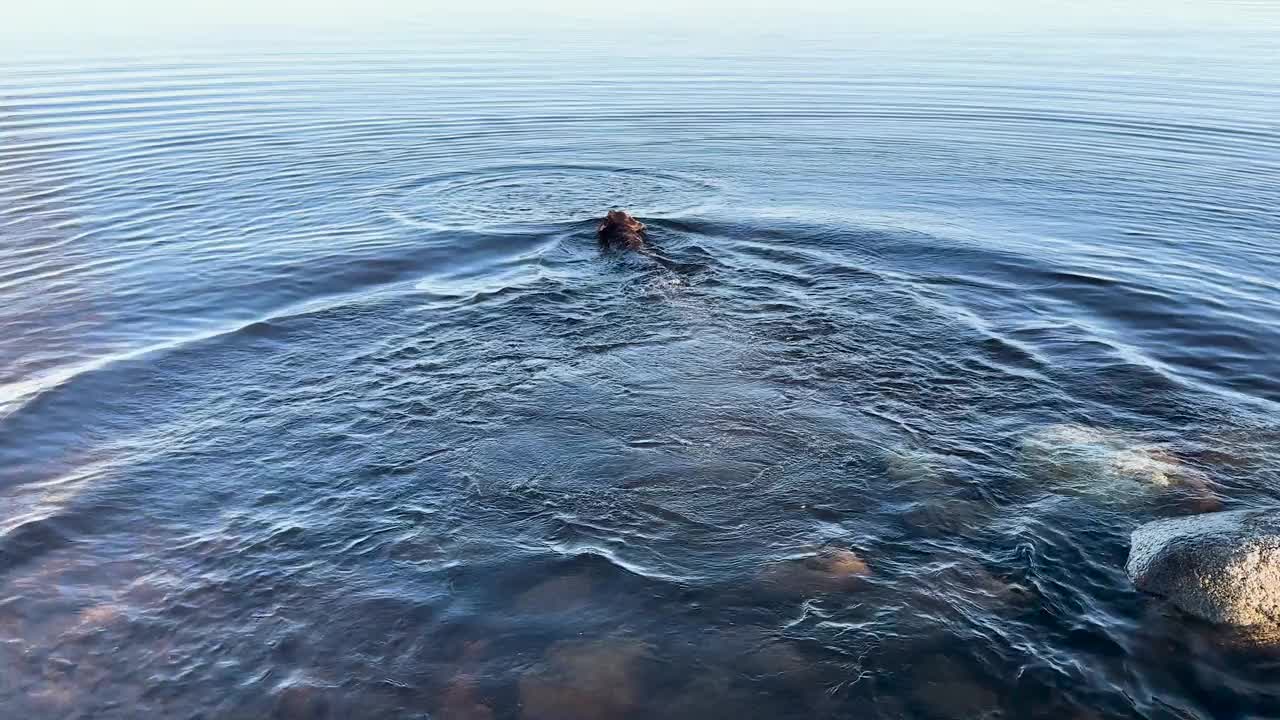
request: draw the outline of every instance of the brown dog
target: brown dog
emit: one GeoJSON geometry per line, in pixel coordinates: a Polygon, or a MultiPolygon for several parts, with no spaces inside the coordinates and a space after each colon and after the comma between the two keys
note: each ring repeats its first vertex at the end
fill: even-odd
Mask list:
{"type": "Polygon", "coordinates": [[[610,210],[598,226],[597,234],[602,246],[638,251],[645,249],[645,225],[628,213],[621,210],[610,210]]]}

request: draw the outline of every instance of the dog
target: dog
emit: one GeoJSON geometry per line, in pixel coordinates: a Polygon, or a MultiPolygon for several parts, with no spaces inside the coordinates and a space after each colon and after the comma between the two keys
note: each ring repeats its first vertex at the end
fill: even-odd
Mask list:
{"type": "Polygon", "coordinates": [[[627,212],[622,210],[610,210],[597,226],[597,236],[602,246],[612,248],[634,251],[642,251],[646,249],[645,234],[646,226],[627,212]]]}

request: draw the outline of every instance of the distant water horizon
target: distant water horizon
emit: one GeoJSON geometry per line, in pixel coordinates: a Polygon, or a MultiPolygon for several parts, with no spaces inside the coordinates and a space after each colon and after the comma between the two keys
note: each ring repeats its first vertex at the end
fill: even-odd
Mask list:
{"type": "Polygon", "coordinates": [[[807,718],[1200,718],[1280,716],[1276,643],[1199,622],[1133,589],[1123,571],[1130,531],[1153,518],[1280,503],[1280,34],[1267,4],[1235,2],[1181,7],[1151,27],[1039,18],[1016,33],[982,29],[972,17],[932,18],[913,32],[855,27],[784,23],[723,32],[692,22],[662,29],[551,18],[435,28],[427,15],[345,28],[330,14],[290,29],[186,34],[116,23],[98,35],[49,25],[0,52],[0,640],[0,715],[36,718],[807,718]],[[616,206],[646,223],[651,254],[608,252],[595,241],[596,220],[616,206]]]}

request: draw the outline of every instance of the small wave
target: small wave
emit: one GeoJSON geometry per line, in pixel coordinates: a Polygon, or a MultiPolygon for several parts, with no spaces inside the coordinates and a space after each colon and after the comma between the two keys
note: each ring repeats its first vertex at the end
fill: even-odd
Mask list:
{"type": "Polygon", "coordinates": [[[71,532],[59,518],[55,516],[30,519],[18,522],[0,534],[0,574],[5,573],[42,555],[70,544],[72,540],[71,532]]]}
{"type": "Polygon", "coordinates": [[[706,579],[696,575],[677,574],[663,571],[624,557],[613,549],[590,543],[573,542],[571,543],[555,543],[550,545],[550,549],[563,557],[572,558],[584,555],[593,555],[602,558],[615,566],[635,575],[653,580],[685,585],[695,584],[706,579]]]}

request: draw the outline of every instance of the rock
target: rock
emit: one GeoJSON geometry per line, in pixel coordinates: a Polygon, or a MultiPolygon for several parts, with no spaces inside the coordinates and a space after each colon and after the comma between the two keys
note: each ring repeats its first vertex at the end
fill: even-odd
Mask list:
{"type": "Polygon", "coordinates": [[[913,448],[903,448],[890,449],[885,456],[885,466],[888,477],[900,486],[928,485],[937,485],[945,483],[952,471],[959,467],[959,461],[954,457],[913,448]]]}
{"type": "Polygon", "coordinates": [[[813,568],[830,575],[837,577],[861,576],[870,574],[870,569],[866,562],[853,551],[841,548],[826,548],[818,555],[816,564],[810,564],[813,568]]]}
{"type": "Polygon", "coordinates": [[[592,642],[558,644],[548,651],[542,667],[521,677],[518,683],[522,720],[614,720],[628,715],[642,699],[641,687],[637,677],[644,662],[649,656],[648,647],[637,642],[600,640],[592,642]]]}
{"type": "Polygon", "coordinates": [[[749,713],[756,709],[752,702],[751,694],[735,687],[731,677],[720,668],[708,668],[692,674],[687,685],[675,693],[663,703],[662,714],[665,718],[673,718],[679,720],[703,720],[709,717],[726,716],[725,707],[731,707],[743,717],[750,717],[749,713]]]}
{"type": "Polygon", "coordinates": [[[824,547],[811,554],[774,563],[766,567],[760,575],[759,580],[769,591],[803,595],[811,593],[836,592],[858,588],[864,578],[872,574],[871,568],[858,554],[849,549],[834,547],[824,547]]]}
{"type": "Polygon", "coordinates": [[[465,674],[459,674],[451,681],[442,694],[438,715],[443,720],[492,720],[494,716],[492,709],[485,703],[476,688],[475,679],[465,674]]]}
{"type": "Polygon", "coordinates": [[[46,674],[70,674],[74,672],[77,666],[77,662],[58,656],[50,656],[46,661],[46,674]]]}
{"type": "Polygon", "coordinates": [[[272,717],[278,720],[323,720],[330,717],[330,704],[322,688],[307,684],[294,684],[285,686],[277,690],[272,717]]]}
{"type": "Polygon", "coordinates": [[[119,605],[105,603],[86,608],[78,614],[78,626],[87,630],[104,628],[120,620],[124,615],[123,609],[119,605]]]}
{"type": "Polygon", "coordinates": [[[577,574],[551,578],[521,593],[515,598],[514,605],[516,610],[522,613],[547,613],[579,610],[590,603],[594,584],[592,578],[584,574],[577,574]]]}
{"type": "Polygon", "coordinates": [[[1022,460],[1030,475],[1049,482],[1055,491],[1066,494],[1112,500],[1129,500],[1161,492],[1176,491],[1198,497],[1212,497],[1210,484],[1203,473],[1183,463],[1172,449],[1163,445],[1146,443],[1136,436],[1082,425],[1063,424],[1047,426],[1024,438],[1021,444],[1022,460]]]}
{"type": "Polygon", "coordinates": [[[1030,590],[1026,587],[999,579],[978,562],[968,557],[937,557],[929,562],[918,564],[912,582],[926,590],[926,597],[932,601],[941,600],[950,605],[975,606],[990,610],[1027,601],[1032,598],[1030,590]]]}
{"type": "Polygon", "coordinates": [[[711,652],[710,663],[722,666],[755,678],[771,678],[785,680],[799,680],[811,677],[817,665],[806,657],[796,645],[763,628],[753,627],[736,627],[703,640],[704,647],[711,652]]]}
{"type": "Polygon", "coordinates": [[[963,720],[976,720],[1001,717],[1000,697],[963,663],[956,659],[938,655],[925,658],[913,671],[910,687],[911,700],[915,706],[926,712],[929,717],[963,720]]]}
{"type": "Polygon", "coordinates": [[[1225,512],[1161,520],[1145,524],[1133,532],[1127,570],[1135,586],[1141,590],[1166,597],[1184,611],[1216,623],[1235,625],[1280,625],[1280,508],[1274,509],[1225,512]]]}

